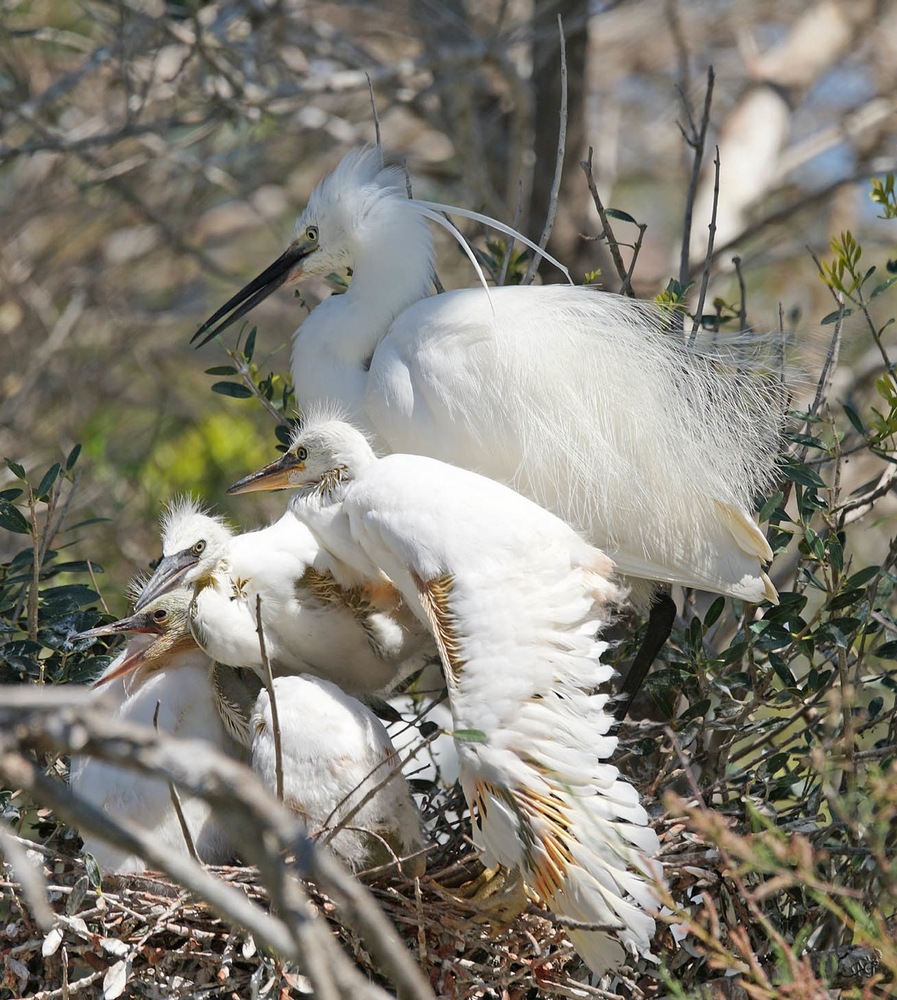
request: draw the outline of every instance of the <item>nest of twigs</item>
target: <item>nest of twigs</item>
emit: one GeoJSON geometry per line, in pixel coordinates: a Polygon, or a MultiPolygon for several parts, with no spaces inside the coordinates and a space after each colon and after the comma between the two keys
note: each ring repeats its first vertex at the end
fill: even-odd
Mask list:
{"type": "MultiPolygon", "coordinates": [[[[431,840],[425,877],[414,881],[397,866],[359,874],[425,974],[438,998],[516,1000],[690,996],[732,1000],[789,995],[811,998],[836,997],[817,977],[823,962],[857,986],[879,976],[880,965],[871,949],[839,948],[794,961],[791,975],[803,980],[804,992],[746,992],[732,971],[753,969],[757,979],[775,967],[776,955],[760,931],[766,919],[748,886],[762,887],[762,880],[741,871],[725,835],[749,844],[718,812],[688,816],[685,808],[655,820],[668,889],[654,947],[662,964],[643,962],[597,984],[570,945],[563,925],[532,898],[508,904],[507,919],[497,919],[494,904],[485,911],[471,894],[483,872],[468,838],[469,820],[459,789],[429,785],[421,803],[431,840]],[[731,964],[719,958],[728,952],[731,964]]],[[[81,855],[79,836],[41,811],[35,840],[18,839],[44,874],[55,924],[42,930],[30,908],[27,895],[6,866],[0,879],[0,933],[4,938],[0,997],[56,998],[77,997],[144,997],[286,998],[312,994],[312,983],[299,966],[285,963],[243,931],[232,927],[209,907],[167,877],[153,873],[100,877],[92,858],[81,855]]],[[[308,898],[356,967],[372,982],[392,993],[392,980],[328,896],[308,884],[308,898]]],[[[269,910],[268,893],[253,867],[230,866],[209,869],[217,877],[242,891],[256,905],[269,910]]],[[[650,807],[660,793],[656,785],[641,791],[650,807]]]]}
{"type": "MultiPolygon", "coordinates": [[[[19,888],[7,872],[2,881],[5,904],[0,915],[8,942],[3,965],[2,996],[44,998],[73,996],[224,997],[291,997],[312,992],[311,984],[299,968],[285,965],[165,876],[153,873],[100,877],[91,858],[82,856],[76,833],[43,819],[43,843],[24,841],[45,874],[57,923],[48,933],[39,929],[19,888]]],[[[509,919],[498,917],[493,900],[487,910],[471,894],[484,872],[468,839],[468,819],[460,790],[433,787],[423,803],[431,839],[425,876],[415,881],[395,867],[359,874],[430,979],[437,996],[451,998],[599,997],[657,995],[656,969],[646,963],[621,982],[622,993],[589,985],[590,975],[568,941],[563,926],[534,899],[508,903],[509,919]]],[[[357,966],[388,990],[391,984],[328,897],[309,884],[309,897],[357,966]]],[[[267,894],[254,867],[229,866],[210,869],[216,876],[243,890],[255,903],[267,908],[267,894]]],[[[694,863],[686,881],[695,883],[694,863]]]]}

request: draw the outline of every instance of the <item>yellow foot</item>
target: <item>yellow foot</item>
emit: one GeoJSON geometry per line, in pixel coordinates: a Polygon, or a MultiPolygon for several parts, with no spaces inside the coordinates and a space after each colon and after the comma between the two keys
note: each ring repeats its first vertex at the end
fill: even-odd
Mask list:
{"type": "Polygon", "coordinates": [[[472,910],[474,921],[508,923],[526,908],[529,899],[518,868],[510,869],[501,865],[486,869],[479,860],[472,859],[443,872],[435,883],[449,895],[462,902],[472,910]]]}

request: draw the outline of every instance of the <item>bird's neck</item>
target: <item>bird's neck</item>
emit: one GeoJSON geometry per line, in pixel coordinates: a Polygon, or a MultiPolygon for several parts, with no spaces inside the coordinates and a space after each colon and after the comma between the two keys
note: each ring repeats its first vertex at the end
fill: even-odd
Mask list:
{"type": "Polygon", "coordinates": [[[391,210],[388,221],[376,226],[367,225],[356,240],[353,274],[345,299],[347,308],[353,308],[363,315],[367,338],[363,348],[369,355],[384,336],[397,316],[410,306],[431,293],[433,281],[433,244],[427,221],[405,201],[394,197],[388,202],[391,210]]]}
{"type": "Polygon", "coordinates": [[[338,402],[343,408],[347,420],[367,428],[363,402],[371,359],[396,317],[411,305],[430,294],[433,274],[433,244],[426,220],[399,197],[383,199],[382,212],[375,210],[378,219],[368,218],[355,236],[352,279],[346,293],[331,297],[313,310],[297,332],[292,349],[292,371],[296,397],[304,407],[319,402],[338,402]]]}

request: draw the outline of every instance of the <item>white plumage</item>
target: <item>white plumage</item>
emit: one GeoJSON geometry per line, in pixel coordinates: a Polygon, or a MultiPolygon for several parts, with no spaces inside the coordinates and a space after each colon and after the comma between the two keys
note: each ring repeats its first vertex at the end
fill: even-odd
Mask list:
{"type": "Polygon", "coordinates": [[[378,150],[351,151],[313,193],[286,252],[212,316],[196,333],[210,337],[232,323],[288,279],[352,269],[350,289],[314,308],[295,334],[292,365],[297,398],[304,408],[326,401],[341,403],[350,419],[391,451],[430,455],[510,484],[577,528],[612,557],[621,572],[634,578],[683,584],[748,600],[777,599],[763,566],[773,555],[751,512],[756,495],[769,487],[775,473],[784,395],[754,368],[740,369],[732,346],[693,344],[664,328],[661,315],[649,304],[573,286],[473,288],[431,297],[434,249],[426,220],[441,221],[432,204],[407,198],[399,171],[381,168],[378,150]]]}
{"type": "Polygon", "coordinates": [[[291,510],[310,527],[323,547],[344,564],[341,572],[360,581],[387,575],[434,634],[445,671],[464,792],[472,812],[475,840],[489,862],[519,867],[527,884],[557,913],[607,930],[570,932],[577,949],[593,970],[603,972],[622,962],[625,950],[648,955],[654,926],[647,875],[659,844],[635,791],[607,761],[616,746],[605,694],[595,693],[613,671],[599,659],[606,646],[594,638],[621,591],[611,579],[612,562],[559,519],[508,488],[483,477],[422,456],[392,455],[377,460],[364,436],[346,423],[308,421],[284,457],[232,487],[232,492],[292,486],[291,510]]]}
{"type": "Polygon", "coordinates": [[[257,600],[260,596],[267,655],[275,674],[308,672],[331,680],[350,692],[373,692],[389,686],[421,663],[427,648],[426,636],[395,594],[382,587],[376,595],[361,588],[343,589],[334,582],[331,562],[307,528],[289,514],[261,530],[236,534],[219,518],[209,514],[190,498],[170,503],[162,522],[163,557],[137,604],[141,607],[171,586],[184,585],[196,589],[190,616],[195,639],[216,662],[263,671],[256,621],[257,600]]]}
{"type": "MultiPolygon", "coordinates": [[[[228,734],[218,712],[210,672],[212,663],[191,639],[186,615],[191,593],[177,589],[147,606],[143,612],[84,634],[95,635],[136,631],[122,652],[96,681],[96,696],[112,703],[115,718],[143,726],[157,724],[160,731],[183,738],[205,740],[231,756],[240,756],[240,747],[228,734]]],[[[91,758],[74,757],[71,768],[71,786],[77,794],[111,816],[151,830],[159,842],[180,855],[189,853],[166,781],[91,758]]],[[[206,801],[181,792],[179,800],[199,858],[208,864],[222,864],[232,860],[233,852],[227,835],[227,823],[219,821],[206,801]]],[[[121,874],[145,871],[145,861],[109,844],[91,833],[84,836],[84,851],[92,854],[104,871],[121,874]]]]}
{"type": "MultiPolygon", "coordinates": [[[[274,687],[281,731],[284,803],[303,819],[308,831],[354,869],[375,867],[419,852],[423,845],[420,817],[400,768],[399,760],[385,727],[370,709],[325,680],[308,675],[275,678],[274,687]]],[[[251,724],[252,766],[272,791],[276,789],[275,752],[269,692],[262,690],[256,703],[251,724]]],[[[423,858],[415,858],[405,863],[406,874],[422,874],[423,858]]]]}

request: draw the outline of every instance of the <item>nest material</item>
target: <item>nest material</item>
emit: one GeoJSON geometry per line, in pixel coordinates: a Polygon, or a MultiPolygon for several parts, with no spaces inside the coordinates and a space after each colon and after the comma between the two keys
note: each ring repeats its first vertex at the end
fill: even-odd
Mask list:
{"type": "MultiPolygon", "coordinates": [[[[42,867],[50,889],[49,901],[58,921],[48,933],[39,929],[18,886],[6,874],[0,882],[4,904],[0,918],[7,940],[0,983],[0,997],[52,998],[70,996],[114,998],[119,996],[248,998],[253,997],[297,997],[311,992],[311,985],[299,969],[287,966],[259,950],[246,932],[233,929],[177,885],[161,875],[105,876],[100,885],[91,863],[78,852],[76,835],[59,827],[42,846],[35,845],[32,856],[42,867]]],[[[417,883],[394,871],[361,875],[428,975],[439,998],[496,998],[518,1000],[526,998],[642,996],[656,995],[654,975],[642,975],[620,994],[589,986],[589,973],[569,943],[563,928],[534,901],[507,923],[496,923],[473,902],[458,897],[482,869],[465,838],[463,818],[456,813],[453,828],[440,830],[442,843],[429,851],[427,875],[417,883]]],[[[340,922],[340,912],[328,898],[309,885],[309,896],[357,966],[389,991],[390,985],[352,931],[340,922]]],[[[227,866],[209,870],[242,890],[254,901],[267,907],[267,895],[253,867],[227,866]]]]}

